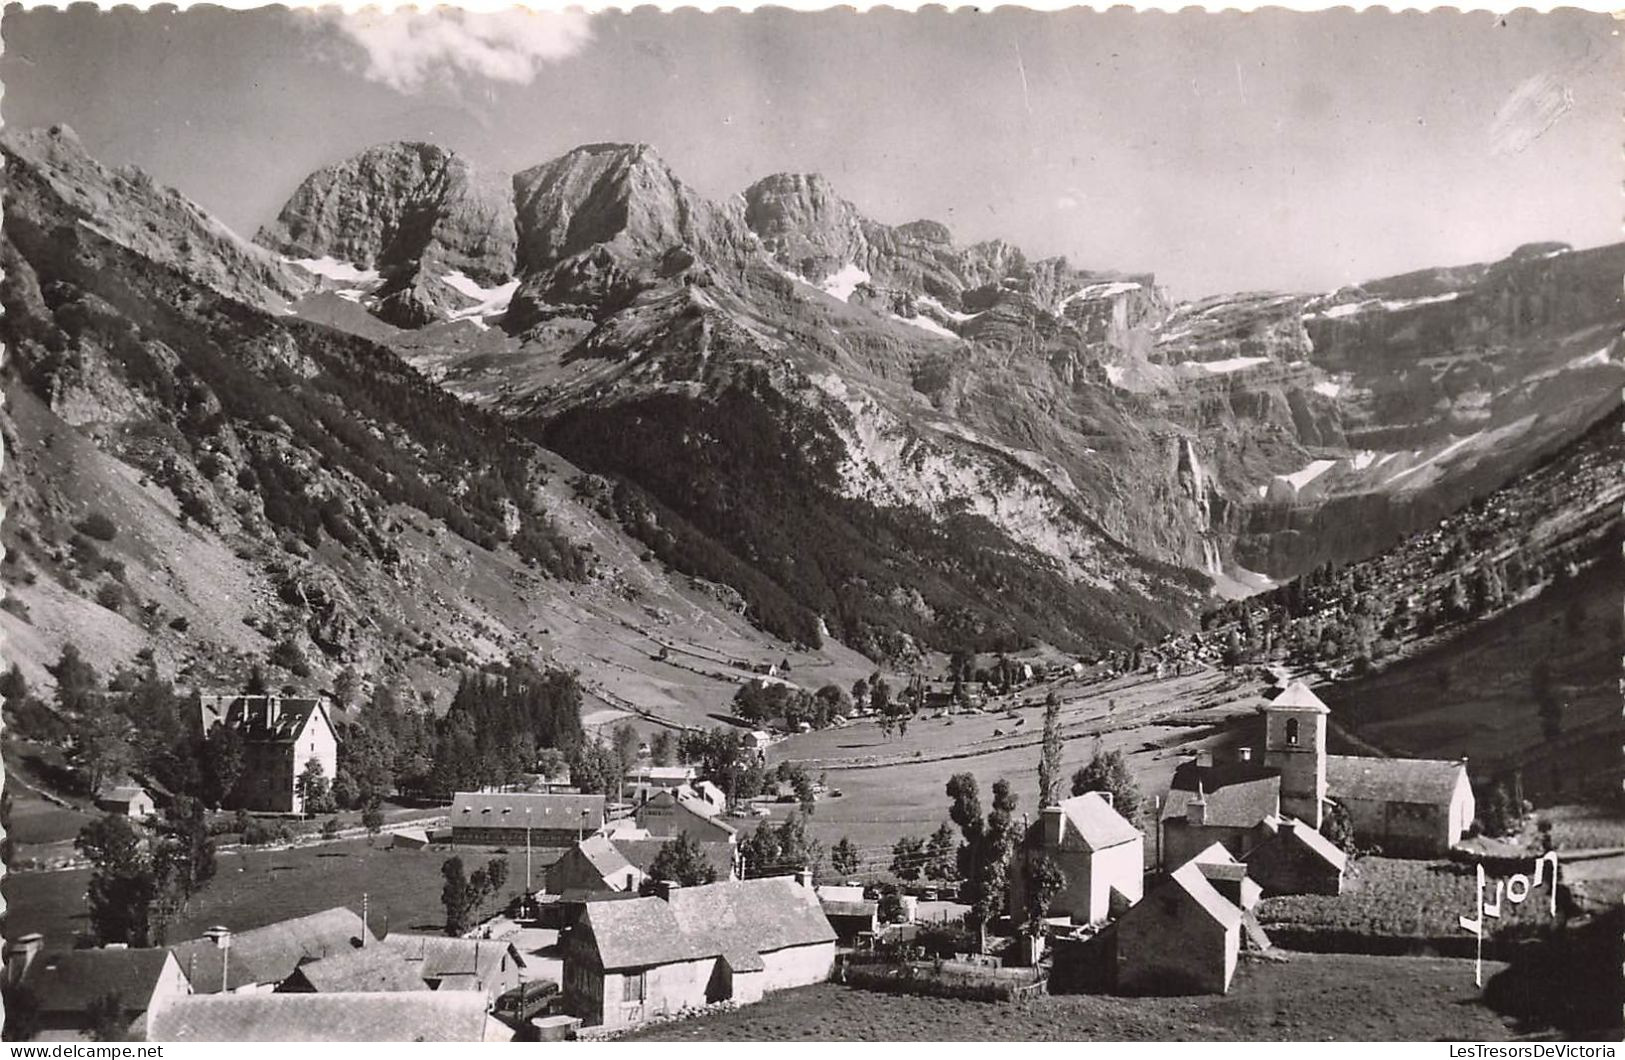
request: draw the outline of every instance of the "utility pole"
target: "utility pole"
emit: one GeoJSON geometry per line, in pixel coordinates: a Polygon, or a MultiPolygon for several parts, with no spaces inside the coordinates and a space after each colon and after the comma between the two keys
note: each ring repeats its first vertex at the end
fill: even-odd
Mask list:
{"type": "Polygon", "coordinates": [[[526,886],[525,890],[526,902],[529,903],[533,888],[532,863],[531,832],[531,807],[527,805],[525,810],[526,818],[526,886]]]}
{"type": "Polygon", "coordinates": [[[367,892],[363,892],[363,907],[362,911],[363,925],[363,931],[361,935],[361,944],[363,948],[367,945],[367,937],[370,932],[369,915],[369,896],[367,892]]]}

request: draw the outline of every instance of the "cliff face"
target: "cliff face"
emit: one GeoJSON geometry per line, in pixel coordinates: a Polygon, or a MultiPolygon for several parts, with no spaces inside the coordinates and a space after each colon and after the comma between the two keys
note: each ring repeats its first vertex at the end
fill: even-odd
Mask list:
{"type": "MultiPolygon", "coordinates": [[[[1077,268],[1061,258],[1034,260],[1002,240],[963,245],[934,220],[890,226],[868,218],[819,175],[771,175],[724,203],[705,201],[643,145],[589,145],[519,174],[512,183],[513,271],[487,273],[477,306],[430,313],[430,325],[390,341],[462,397],[494,409],[589,467],[620,478],[667,514],[674,557],[787,613],[786,628],[827,628],[885,652],[893,631],[940,646],[974,628],[990,636],[1032,635],[1040,623],[996,589],[964,570],[943,579],[922,572],[966,547],[988,548],[1044,573],[1075,606],[1044,635],[1114,644],[1182,616],[1210,577],[1224,592],[1286,578],[1325,560],[1359,557],[1473,497],[1591,422],[1599,412],[1593,395],[1621,381],[1610,330],[1625,319],[1616,287],[1625,247],[1575,252],[1554,244],[1523,248],[1502,263],[1424,270],[1330,293],[1240,293],[1173,305],[1148,274],[1077,268]],[[777,481],[772,458],[714,452],[747,439],[710,423],[726,413],[756,450],[818,454],[801,472],[812,492],[786,486],[782,511],[759,510],[754,490],[718,478],[722,465],[744,483],[777,481]],[[893,563],[886,576],[808,541],[819,503],[840,513],[824,534],[841,540],[858,526],[893,563]],[[1088,600],[1092,591],[1138,599],[1132,622],[1113,622],[1088,600]],[[925,612],[883,604],[904,584],[927,583],[925,612]],[[684,425],[648,426],[654,414],[684,425]]],[[[432,294],[443,264],[413,274],[432,294]]],[[[380,313],[376,294],[348,293],[380,313]]]]}
{"type": "Polygon", "coordinates": [[[425,143],[394,143],[374,147],[346,161],[314,173],[300,185],[273,221],[256,235],[257,241],[321,276],[364,285],[367,304],[380,318],[403,327],[417,327],[451,315],[468,304],[471,290],[501,284],[513,274],[516,243],[513,200],[504,177],[479,173],[465,160],[444,149],[425,143]]]}

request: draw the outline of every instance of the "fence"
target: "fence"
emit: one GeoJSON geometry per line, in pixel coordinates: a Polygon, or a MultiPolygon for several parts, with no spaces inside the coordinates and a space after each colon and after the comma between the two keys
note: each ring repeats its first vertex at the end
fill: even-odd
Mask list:
{"type": "Polygon", "coordinates": [[[844,956],[837,967],[836,980],[850,986],[882,993],[895,993],[994,1002],[1023,1002],[1042,995],[1047,991],[1047,979],[1032,969],[994,968],[953,961],[899,961],[877,953],[844,956]]]}

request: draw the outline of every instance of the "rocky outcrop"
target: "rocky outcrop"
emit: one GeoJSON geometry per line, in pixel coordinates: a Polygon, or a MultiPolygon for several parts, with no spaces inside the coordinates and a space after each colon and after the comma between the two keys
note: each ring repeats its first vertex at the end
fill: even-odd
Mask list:
{"type": "Polygon", "coordinates": [[[70,126],[58,125],[45,129],[5,131],[0,143],[6,161],[8,181],[22,179],[42,181],[83,226],[161,265],[169,266],[216,291],[264,308],[282,308],[314,286],[311,280],[262,248],[249,243],[177,191],[156,184],[146,173],[133,167],[109,168],[91,158],[70,126]]]}
{"type": "Polygon", "coordinates": [[[459,271],[479,282],[497,283],[513,274],[516,239],[511,196],[504,176],[480,174],[467,160],[435,145],[423,143],[391,143],[375,146],[341,163],[317,171],[303,181],[272,222],[259,231],[257,241],[289,257],[307,259],[331,258],[392,277],[436,267],[441,271],[459,271]]]}
{"type": "Polygon", "coordinates": [[[368,305],[382,320],[413,329],[449,316],[470,303],[470,297],[446,282],[448,277],[487,287],[499,284],[513,274],[516,242],[511,195],[504,177],[479,173],[467,160],[429,143],[390,143],[373,147],[346,161],[318,171],[303,181],[272,222],[259,231],[256,241],[320,273],[332,263],[378,274],[378,281],[368,289],[368,305]]]}

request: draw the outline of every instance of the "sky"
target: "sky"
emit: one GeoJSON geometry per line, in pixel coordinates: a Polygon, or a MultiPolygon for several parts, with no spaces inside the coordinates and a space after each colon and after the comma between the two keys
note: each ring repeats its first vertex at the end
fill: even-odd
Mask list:
{"type": "Polygon", "coordinates": [[[721,199],[776,171],[820,171],[868,216],[890,224],[928,217],[946,223],[961,242],[1004,237],[1035,257],[1062,254],[1078,267],[1152,272],[1180,298],[1247,289],[1320,290],[1412,269],[1496,259],[1522,243],[1555,239],[1586,247],[1621,239],[1621,90],[1625,60],[1612,20],[1602,13],[1233,13],[841,11],[416,14],[152,9],[103,12],[80,7],[8,12],[2,26],[0,117],[9,125],[71,124],[91,153],[108,164],[133,163],[182,191],[246,236],[271,217],[306,174],[378,142],[426,139],[462,153],[480,168],[514,172],[591,141],[645,141],[700,193],[721,199]]]}

